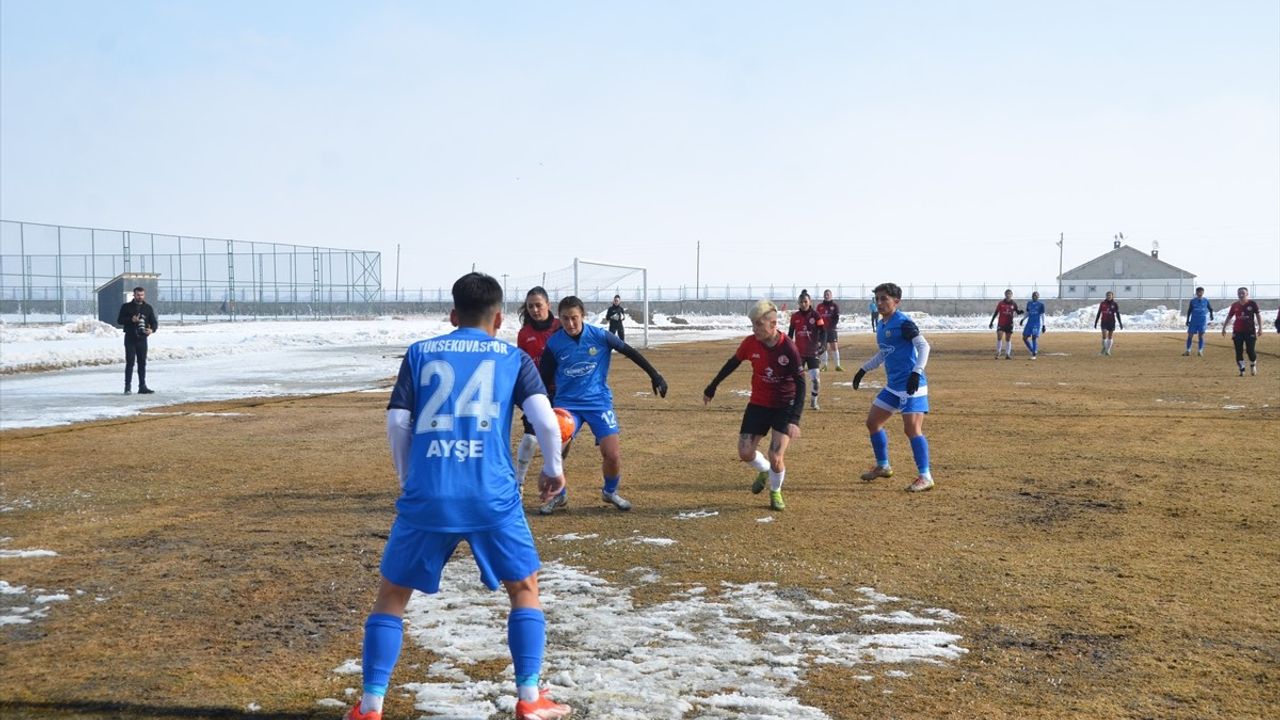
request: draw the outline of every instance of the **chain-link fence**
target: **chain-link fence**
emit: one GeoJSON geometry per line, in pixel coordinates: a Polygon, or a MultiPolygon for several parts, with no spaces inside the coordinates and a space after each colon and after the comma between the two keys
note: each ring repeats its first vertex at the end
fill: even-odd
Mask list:
{"type": "MultiPolygon", "coordinates": [[[[802,290],[807,290],[816,302],[821,300],[823,291],[830,289],[837,301],[870,299],[876,283],[860,284],[837,283],[783,284],[774,283],[722,286],[707,285],[697,288],[687,286],[647,288],[651,302],[747,301],[768,298],[780,302],[793,301],[802,290]]],[[[1198,286],[1206,287],[1206,297],[1215,300],[1235,300],[1237,287],[1246,286],[1254,298],[1280,298],[1280,284],[1261,284],[1250,282],[1219,282],[1209,283],[1184,281],[1180,284],[1176,280],[1168,282],[1120,283],[1115,285],[1089,284],[1082,297],[1064,291],[1063,300],[1101,299],[1108,290],[1113,290],[1120,300],[1174,300],[1191,297],[1198,286]]],[[[1029,298],[1032,292],[1039,292],[1044,300],[1058,299],[1058,286],[1032,283],[930,284],[902,284],[904,300],[999,300],[1008,288],[1020,302],[1029,298]]],[[[381,293],[381,302],[388,305],[406,305],[451,303],[450,289],[446,287],[403,289],[398,293],[388,290],[381,293]]],[[[628,302],[642,297],[643,289],[640,285],[620,285],[579,287],[578,294],[584,302],[609,302],[616,293],[628,302]]],[[[521,303],[528,289],[511,284],[505,289],[507,303],[521,303]]]]}
{"type": "MultiPolygon", "coordinates": [[[[158,273],[158,293],[149,299],[167,316],[178,321],[253,318],[323,318],[445,311],[452,305],[449,287],[382,289],[379,252],[44,224],[0,220],[0,314],[22,321],[50,321],[97,314],[95,289],[122,273],[158,273]]],[[[829,288],[836,300],[852,308],[869,299],[876,283],[814,282],[648,287],[649,302],[667,312],[744,312],[750,301],[764,297],[788,303],[806,288],[816,300],[829,288]]],[[[1280,285],[1248,282],[1147,281],[1120,280],[1061,288],[1063,303],[1079,305],[1113,290],[1122,301],[1142,301],[1181,307],[1199,285],[1213,301],[1234,301],[1237,287],[1245,285],[1258,300],[1280,298],[1280,285]]],[[[998,299],[1009,288],[1020,301],[1039,291],[1044,301],[1059,300],[1059,285],[1053,283],[904,283],[899,279],[907,303],[935,302],[940,312],[982,312],[985,301],[998,299]]],[[[608,303],[616,293],[628,304],[644,296],[634,273],[621,278],[577,277],[579,296],[590,305],[608,303]]],[[[570,287],[571,266],[535,275],[500,272],[502,268],[482,268],[503,280],[506,302],[513,310],[533,285],[570,287]]],[[[551,291],[553,303],[568,290],[551,291]]]]}
{"type": "Polygon", "coordinates": [[[96,289],[121,273],[158,273],[158,291],[152,302],[163,305],[165,314],[181,319],[233,319],[239,317],[324,317],[349,314],[363,306],[368,314],[381,299],[381,256],[379,252],[94,228],[86,228],[0,220],[0,314],[60,318],[96,314],[96,289]]]}

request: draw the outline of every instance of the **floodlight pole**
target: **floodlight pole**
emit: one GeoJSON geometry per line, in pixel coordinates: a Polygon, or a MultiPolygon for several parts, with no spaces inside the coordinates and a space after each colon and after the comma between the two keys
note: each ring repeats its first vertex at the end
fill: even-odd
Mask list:
{"type": "Polygon", "coordinates": [[[695,300],[700,299],[699,293],[700,283],[700,240],[696,244],[695,276],[695,300]]]}
{"type": "Polygon", "coordinates": [[[643,297],[644,295],[643,308],[644,317],[643,332],[643,348],[648,349],[649,345],[648,340],[649,318],[649,305],[647,289],[647,268],[642,273],[643,297]]]}
{"type": "Polygon", "coordinates": [[[1060,232],[1060,238],[1057,244],[1060,250],[1058,281],[1058,299],[1062,301],[1062,288],[1063,258],[1064,234],[1060,232]]]}

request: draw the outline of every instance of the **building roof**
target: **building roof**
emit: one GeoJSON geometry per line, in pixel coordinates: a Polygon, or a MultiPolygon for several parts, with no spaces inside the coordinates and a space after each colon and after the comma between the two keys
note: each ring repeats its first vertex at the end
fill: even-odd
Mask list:
{"type": "Polygon", "coordinates": [[[1123,245],[1064,273],[1058,279],[1063,280],[1122,279],[1192,279],[1196,277],[1193,273],[1183,270],[1128,245],[1123,245]],[[1122,261],[1122,273],[1116,274],[1116,261],[1122,261]]]}

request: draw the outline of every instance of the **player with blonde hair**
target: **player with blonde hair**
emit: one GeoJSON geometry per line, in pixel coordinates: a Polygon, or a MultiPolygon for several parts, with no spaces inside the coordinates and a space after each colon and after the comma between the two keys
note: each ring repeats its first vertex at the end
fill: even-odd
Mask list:
{"type": "Polygon", "coordinates": [[[786,509],[781,490],[785,477],[785,454],[791,440],[800,437],[799,422],[804,403],[805,387],[805,372],[799,352],[787,335],[778,331],[778,308],[770,300],[760,300],[747,312],[752,324],[752,335],[743,340],[736,351],[704,391],[704,404],[711,403],[719,384],[737,369],[744,360],[752,363],[751,395],[741,421],[738,449],[739,458],[758,472],[750,490],[758,495],[768,483],[770,489],[770,508],[779,511],[786,509]],[[767,459],[757,449],[760,440],[771,432],[767,459]]]}

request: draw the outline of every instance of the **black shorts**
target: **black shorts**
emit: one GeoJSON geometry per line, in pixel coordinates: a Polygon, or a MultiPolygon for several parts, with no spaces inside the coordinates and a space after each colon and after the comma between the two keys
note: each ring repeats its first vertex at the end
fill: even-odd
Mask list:
{"type": "Polygon", "coordinates": [[[819,368],[820,364],[819,360],[816,356],[814,357],[807,357],[801,358],[802,362],[806,369],[815,369],[819,368]]]}
{"type": "Polygon", "coordinates": [[[1013,323],[1007,324],[1002,324],[996,327],[997,332],[1012,334],[1013,330],[1013,323]]]}
{"type": "Polygon", "coordinates": [[[791,421],[791,407],[771,408],[749,403],[744,412],[740,428],[740,434],[759,436],[769,435],[770,428],[785,434],[791,421]]]}
{"type": "Polygon", "coordinates": [[[1104,331],[1113,332],[1116,328],[1116,324],[1114,320],[1110,321],[1101,321],[1101,329],[1104,331]]]}
{"type": "Polygon", "coordinates": [[[831,328],[826,331],[825,342],[830,343],[838,343],[838,334],[836,328],[831,328]]]}

